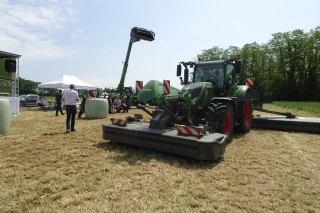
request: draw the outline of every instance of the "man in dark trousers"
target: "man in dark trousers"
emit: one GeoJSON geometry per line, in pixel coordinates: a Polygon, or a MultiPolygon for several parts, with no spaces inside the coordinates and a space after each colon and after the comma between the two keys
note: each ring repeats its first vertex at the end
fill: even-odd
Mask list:
{"type": "Polygon", "coordinates": [[[80,111],[78,115],[78,118],[81,118],[81,116],[84,112],[85,114],[85,106],[86,100],[91,98],[89,94],[89,92],[87,89],[83,95],[83,98],[80,106],[80,108],[81,106],[80,111]]]}
{"type": "Polygon", "coordinates": [[[60,91],[56,94],[55,99],[55,103],[57,108],[56,109],[56,116],[58,116],[58,112],[60,111],[61,115],[65,115],[64,114],[61,108],[62,100],[61,102],[62,96],[62,90],[58,90],[60,91]]]}
{"type": "Polygon", "coordinates": [[[77,105],[76,105],[79,100],[78,92],[76,90],[75,92],[75,87],[72,83],[69,90],[65,91],[62,97],[62,101],[64,101],[66,106],[66,111],[67,115],[66,122],[66,132],[69,133],[70,131],[74,132],[76,131],[74,127],[75,125],[75,118],[77,111],[77,105]],[[71,119],[71,126],[70,125],[70,117],[71,119]],[[70,130],[70,126],[71,128],[70,130]]]}

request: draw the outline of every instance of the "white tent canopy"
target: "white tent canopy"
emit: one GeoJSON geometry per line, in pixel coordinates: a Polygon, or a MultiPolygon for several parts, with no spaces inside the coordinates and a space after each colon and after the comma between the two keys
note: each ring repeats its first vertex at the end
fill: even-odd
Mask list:
{"type": "Polygon", "coordinates": [[[75,85],[75,89],[88,89],[88,90],[92,89],[96,89],[96,87],[87,83],[83,81],[82,81],[75,76],[65,75],[63,75],[51,81],[44,83],[38,85],[39,88],[51,88],[64,89],[69,88],[70,84],[74,84],[75,85]]]}

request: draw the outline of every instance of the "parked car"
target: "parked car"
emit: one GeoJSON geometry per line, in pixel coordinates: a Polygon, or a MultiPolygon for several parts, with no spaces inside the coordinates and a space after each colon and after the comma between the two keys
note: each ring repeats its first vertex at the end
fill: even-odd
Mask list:
{"type": "Polygon", "coordinates": [[[32,106],[37,106],[37,103],[39,96],[35,94],[28,94],[26,95],[22,95],[18,96],[20,97],[20,105],[21,107],[32,106]]]}

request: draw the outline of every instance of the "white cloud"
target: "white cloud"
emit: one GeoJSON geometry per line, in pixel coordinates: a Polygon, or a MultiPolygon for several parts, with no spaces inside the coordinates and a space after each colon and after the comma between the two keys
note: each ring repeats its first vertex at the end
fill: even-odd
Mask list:
{"type": "Polygon", "coordinates": [[[77,31],[81,33],[84,33],[84,30],[77,28],[76,29],[77,31]]]}
{"type": "Polygon", "coordinates": [[[75,32],[71,33],[71,35],[73,38],[78,37],[83,34],[84,34],[84,30],[77,28],[74,29],[78,32],[75,32]]]}
{"type": "MultiPolygon", "coordinates": [[[[46,1],[38,0],[18,0],[16,1],[0,0],[0,18],[1,22],[0,27],[0,34],[1,50],[9,52],[13,52],[28,57],[43,58],[62,57],[72,53],[71,47],[59,45],[58,41],[55,40],[54,33],[65,30],[67,25],[70,20],[76,20],[77,11],[73,7],[73,2],[70,0],[59,1],[55,0],[46,1]]],[[[79,28],[76,32],[81,32],[79,28]]]]}

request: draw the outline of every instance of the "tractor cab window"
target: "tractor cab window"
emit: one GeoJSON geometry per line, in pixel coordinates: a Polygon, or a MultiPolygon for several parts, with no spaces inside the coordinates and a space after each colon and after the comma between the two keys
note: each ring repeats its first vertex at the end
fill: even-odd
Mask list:
{"type": "Polygon", "coordinates": [[[229,64],[227,64],[226,68],[226,72],[227,76],[232,75],[232,74],[234,67],[233,65],[229,64]]]}
{"type": "Polygon", "coordinates": [[[230,64],[227,64],[226,69],[226,81],[228,81],[230,85],[231,83],[232,85],[232,79],[233,81],[232,77],[234,75],[232,75],[234,70],[234,66],[230,64]]]}
{"type": "Polygon", "coordinates": [[[221,88],[223,87],[224,73],[223,64],[199,64],[194,72],[194,82],[209,82],[213,83],[216,87],[221,88]]]}

